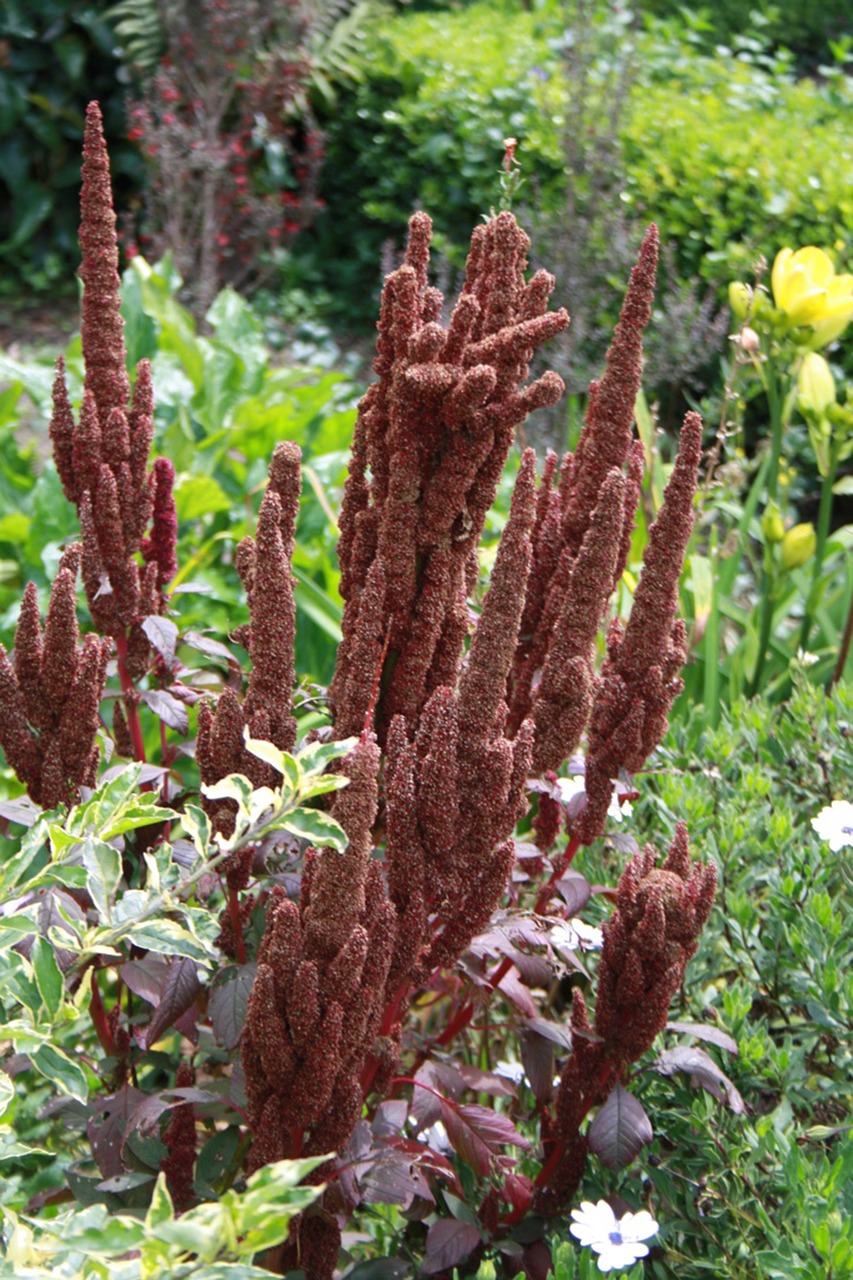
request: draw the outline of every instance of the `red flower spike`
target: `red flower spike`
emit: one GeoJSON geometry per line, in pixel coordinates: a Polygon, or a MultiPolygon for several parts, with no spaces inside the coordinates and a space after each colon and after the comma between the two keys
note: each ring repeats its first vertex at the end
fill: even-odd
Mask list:
{"type": "Polygon", "coordinates": [[[80,244],[82,260],[79,274],[84,286],[82,305],[81,334],[86,373],[84,386],[94,399],[100,424],[104,429],[112,409],[127,410],[130,390],[126,367],[126,357],[119,295],[118,252],[108,159],[99,104],[92,102],[87,109],[83,154],[81,205],[80,244]]]}

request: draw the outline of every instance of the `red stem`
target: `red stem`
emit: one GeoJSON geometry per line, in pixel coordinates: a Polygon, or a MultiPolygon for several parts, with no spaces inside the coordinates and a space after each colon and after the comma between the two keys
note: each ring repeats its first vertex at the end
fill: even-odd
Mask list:
{"type": "MultiPolygon", "coordinates": [[[[408,990],[408,984],[401,983],[384,1011],[377,1035],[383,1037],[389,1034],[399,1016],[400,1007],[408,990]]],[[[379,1063],[376,1055],[372,1054],[366,1061],[361,1073],[360,1084],[363,1100],[367,1097],[378,1070],[379,1063]]]]}
{"type": "Polygon", "coordinates": [[[107,1056],[116,1057],[117,1053],[115,1042],[110,1027],[97,980],[97,970],[93,969],[91,983],[91,998],[89,1008],[90,1015],[100,1044],[107,1056]]]}
{"type": "Polygon", "coordinates": [[[228,911],[235,942],[235,957],[238,963],[242,965],[246,963],[246,950],[243,929],[243,923],[240,908],[239,895],[237,890],[229,886],[228,891],[228,911]]]}
{"type": "MultiPolygon", "coordinates": [[[[444,1046],[451,1042],[457,1035],[469,1025],[474,1016],[476,1009],[475,1001],[469,1001],[459,1009],[437,1041],[438,1045],[444,1046]]],[[[504,957],[490,977],[484,988],[487,993],[493,993],[511,967],[513,962],[509,957],[504,957]]]]}
{"type": "Polygon", "coordinates": [[[118,665],[118,673],[124,698],[125,712],[135,757],[139,762],[145,762],[146,758],[144,744],[138,712],[136,691],[131,677],[126,665],[127,653],[127,637],[123,632],[115,636],[118,665]]]}

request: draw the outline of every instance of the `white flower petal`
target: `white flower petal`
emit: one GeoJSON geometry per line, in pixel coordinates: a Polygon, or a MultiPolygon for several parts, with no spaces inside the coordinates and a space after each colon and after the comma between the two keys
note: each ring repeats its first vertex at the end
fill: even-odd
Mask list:
{"type": "Polygon", "coordinates": [[[643,1210],[636,1213],[627,1213],[620,1219],[618,1229],[626,1243],[645,1240],[657,1233],[659,1226],[648,1211],[643,1210]]]}
{"type": "Polygon", "coordinates": [[[625,1268],[631,1266],[640,1258],[647,1256],[649,1249],[643,1244],[613,1244],[609,1242],[601,1252],[598,1264],[600,1270],[605,1271],[625,1268]]]}

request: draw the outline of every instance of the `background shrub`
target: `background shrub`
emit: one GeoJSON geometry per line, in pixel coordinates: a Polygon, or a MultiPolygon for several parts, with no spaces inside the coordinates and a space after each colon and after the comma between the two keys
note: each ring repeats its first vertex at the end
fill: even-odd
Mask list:
{"type": "Polygon", "coordinates": [[[0,9],[0,276],[0,293],[42,292],[59,288],[73,292],[73,275],[79,260],[76,238],[79,220],[80,140],[86,103],[94,98],[101,102],[111,152],[118,207],[126,207],[138,189],[142,176],[142,159],[125,138],[124,92],[113,34],[104,17],[104,5],[93,0],[7,0],[0,9]]]}

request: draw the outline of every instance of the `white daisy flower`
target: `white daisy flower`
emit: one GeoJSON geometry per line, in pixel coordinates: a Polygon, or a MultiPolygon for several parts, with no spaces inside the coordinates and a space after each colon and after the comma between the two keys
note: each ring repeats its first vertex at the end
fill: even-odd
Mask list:
{"type": "Polygon", "coordinates": [[[637,1213],[627,1213],[618,1219],[607,1201],[601,1200],[596,1203],[582,1202],[580,1209],[573,1209],[571,1215],[574,1220],[569,1229],[582,1246],[589,1247],[598,1255],[597,1265],[600,1272],[608,1272],[632,1266],[636,1261],[648,1255],[648,1246],[641,1242],[656,1234],[659,1228],[651,1214],[644,1210],[637,1213]]]}
{"type": "Polygon", "coordinates": [[[831,805],[822,809],[819,814],[811,819],[811,825],[821,839],[829,842],[832,852],[838,852],[845,846],[853,846],[853,803],[845,800],[834,800],[831,805]]]}

